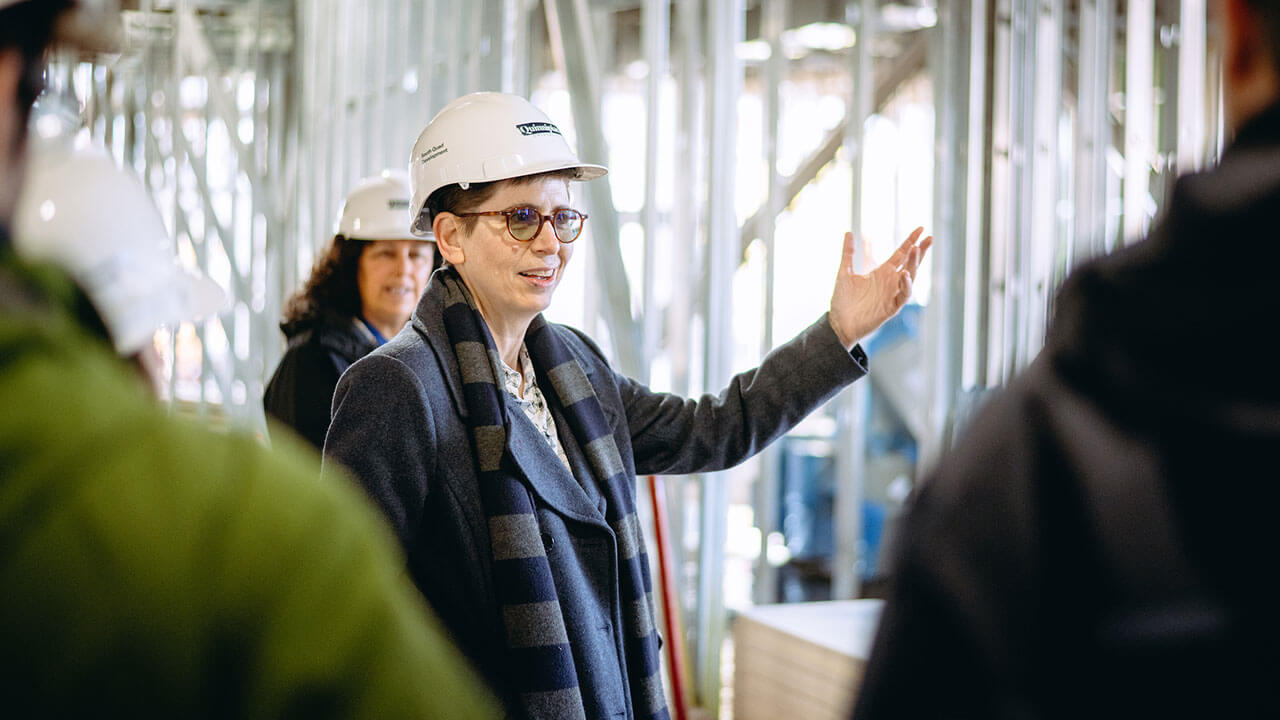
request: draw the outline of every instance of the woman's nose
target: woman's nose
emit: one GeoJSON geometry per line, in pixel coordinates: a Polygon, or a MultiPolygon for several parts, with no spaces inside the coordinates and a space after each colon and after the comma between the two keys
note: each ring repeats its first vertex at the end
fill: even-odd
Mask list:
{"type": "Polygon", "coordinates": [[[544,220],[541,224],[537,233],[531,241],[531,249],[536,253],[549,255],[558,252],[560,243],[554,232],[552,224],[549,220],[544,220]]]}

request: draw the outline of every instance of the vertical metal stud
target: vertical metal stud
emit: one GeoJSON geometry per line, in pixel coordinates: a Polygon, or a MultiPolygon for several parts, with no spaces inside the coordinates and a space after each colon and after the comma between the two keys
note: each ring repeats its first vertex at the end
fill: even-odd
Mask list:
{"type": "MultiPolygon", "coordinates": [[[[832,599],[848,599],[857,597],[860,591],[860,578],[865,550],[862,538],[862,508],[865,494],[864,483],[866,468],[865,420],[868,406],[868,383],[860,382],[844,390],[836,399],[835,490],[833,523],[836,535],[832,572],[832,599]]],[[[878,4],[875,0],[858,0],[848,6],[848,14],[856,18],[856,42],[852,56],[853,95],[851,99],[846,149],[849,155],[852,175],[851,224],[855,237],[855,268],[863,261],[862,245],[865,229],[863,219],[862,196],[866,157],[865,148],[866,122],[874,110],[874,45],[877,32],[878,4]]]]}
{"type": "MultiPolygon", "coordinates": [[[[710,183],[708,205],[708,251],[706,295],[706,316],[703,375],[705,387],[720,388],[727,384],[732,372],[732,280],[738,265],[739,231],[734,209],[733,183],[726,179],[735,177],[737,109],[742,69],[735,50],[745,34],[745,6],[743,0],[727,0],[711,3],[708,20],[709,56],[711,64],[710,151],[709,177],[723,180],[710,183]]],[[[720,656],[725,630],[723,587],[724,551],[727,534],[727,478],[719,473],[704,475],[700,500],[700,530],[698,604],[696,611],[696,665],[700,704],[714,715],[719,713],[720,656]]]]}
{"type": "Polygon", "coordinates": [[[1062,99],[1062,72],[1063,0],[1036,0],[1029,22],[1030,57],[1036,58],[1028,74],[1032,81],[1028,94],[1033,104],[1029,127],[1030,193],[1026,222],[1017,242],[1022,249],[1022,291],[1019,364],[1024,366],[1038,353],[1042,345],[1050,307],[1049,298],[1056,287],[1053,283],[1053,270],[1062,239],[1058,211],[1060,202],[1059,127],[1062,99]]]}
{"type": "Polygon", "coordinates": [[[666,76],[669,39],[669,0],[644,0],[642,11],[642,31],[645,61],[648,69],[646,84],[646,117],[644,203],[642,214],[645,242],[642,302],[642,336],[639,380],[648,383],[650,362],[655,350],[660,344],[662,314],[655,295],[657,272],[660,215],[657,201],[658,175],[660,164],[660,114],[659,109],[663,82],[666,76]]]}
{"type": "Polygon", "coordinates": [[[937,53],[932,57],[937,112],[936,133],[934,234],[942,240],[933,251],[933,292],[925,311],[924,337],[928,410],[926,437],[919,438],[921,449],[917,469],[931,467],[946,448],[956,400],[962,387],[977,386],[978,311],[982,306],[980,261],[984,240],[983,223],[986,74],[986,33],[987,3],[983,0],[963,0],[939,6],[937,53]]]}
{"type": "Polygon", "coordinates": [[[1205,161],[1207,140],[1205,107],[1208,101],[1206,92],[1207,32],[1207,9],[1205,0],[1181,0],[1179,28],[1178,78],[1177,97],[1177,172],[1184,173],[1200,169],[1205,161]]]}
{"type": "MultiPolygon", "coordinates": [[[[758,227],[765,254],[764,318],[761,345],[761,356],[772,350],[774,342],[773,328],[776,252],[776,219],[783,209],[783,181],[778,168],[778,140],[780,120],[780,87],[787,66],[781,42],[789,4],[788,0],[764,0],[761,19],[761,39],[770,47],[770,54],[765,66],[763,131],[765,136],[764,153],[768,176],[765,214],[758,227]]],[[[769,603],[777,600],[777,572],[768,557],[769,537],[778,530],[777,518],[779,501],[779,452],[776,445],[769,445],[761,453],[755,491],[755,525],[760,531],[759,555],[754,565],[754,598],[756,603],[769,603]]]]}
{"type": "Polygon", "coordinates": [[[1107,151],[1111,143],[1111,117],[1108,103],[1111,87],[1109,71],[1114,44],[1113,24],[1115,12],[1112,0],[1081,0],[1079,28],[1079,60],[1076,95],[1078,99],[1076,135],[1074,228],[1070,262],[1071,267],[1101,252],[1109,245],[1107,227],[1107,182],[1108,176],[1107,151]]]}
{"type": "MultiPolygon", "coordinates": [[[[567,78],[573,97],[572,106],[579,154],[586,162],[605,162],[608,155],[602,129],[600,82],[593,38],[590,32],[590,15],[585,0],[547,0],[548,23],[556,27],[553,36],[560,39],[567,78]]],[[[640,328],[632,317],[630,284],[625,271],[619,246],[617,214],[612,201],[611,187],[607,176],[584,185],[587,194],[596,269],[606,292],[606,311],[616,366],[631,377],[641,374],[641,347],[640,328]]]]}
{"type": "Polygon", "coordinates": [[[1145,234],[1150,217],[1148,213],[1150,176],[1152,163],[1152,141],[1154,117],[1153,78],[1154,44],[1154,0],[1129,0],[1127,7],[1125,51],[1125,168],[1123,198],[1123,219],[1124,243],[1136,242],[1145,234]]]}

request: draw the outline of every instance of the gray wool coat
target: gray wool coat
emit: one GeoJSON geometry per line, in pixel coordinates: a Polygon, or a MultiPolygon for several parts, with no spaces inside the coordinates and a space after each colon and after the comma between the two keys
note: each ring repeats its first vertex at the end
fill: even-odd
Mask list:
{"type": "MultiPolygon", "coordinates": [[[[515,706],[501,674],[506,643],[490,571],[491,555],[487,525],[478,487],[458,364],[443,327],[441,300],[429,285],[406,330],[349,368],[337,385],[324,451],[325,461],[348,467],[388,518],[406,552],[411,575],[457,643],[510,705],[515,706]]],[[[861,347],[846,353],[824,316],[790,342],[769,354],[758,368],[736,376],[719,396],[705,395],[696,400],[654,391],[612,370],[599,348],[581,332],[559,324],[550,326],[577,357],[606,412],[621,458],[630,474],[676,474],[721,470],[747,459],[868,370],[861,347]]],[[[588,718],[633,718],[622,633],[617,537],[606,522],[604,500],[581,449],[558,411],[554,416],[573,475],[515,403],[507,404],[511,451],[532,496],[565,621],[588,718]]]]}

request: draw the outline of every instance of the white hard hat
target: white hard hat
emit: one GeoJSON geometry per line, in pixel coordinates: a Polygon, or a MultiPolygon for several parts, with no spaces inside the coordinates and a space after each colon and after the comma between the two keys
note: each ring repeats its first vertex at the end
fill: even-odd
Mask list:
{"type": "Polygon", "coordinates": [[[118,353],[128,356],[143,349],[162,325],[198,319],[218,312],[227,295],[215,282],[180,265],[156,205],[136,176],[120,168],[104,150],[55,148],[47,142],[33,141],[28,173],[14,218],[14,246],[18,253],[29,259],[50,262],[62,267],[77,280],[101,315],[118,353]]]}
{"type": "MultiPolygon", "coordinates": [[[[123,33],[119,0],[72,0],[69,7],[60,15],[54,29],[53,42],[63,46],[87,51],[108,53],[120,51],[123,33]]],[[[0,0],[0,11],[27,2],[44,2],[48,0],[0,0]]]]}
{"type": "Polygon", "coordinates": [[[489,182],[558,170],[575,170],[575,180],[590,180],[607,174],[607,168],[581,162],[548,116],[523,97],[498,92],[476,92],[461,97],[446,105],[425,127],[415,143],[410,161],[412,187],[411,232],[420,236],[430,231],[431,223],[422,211],[429,196],[437,189],[456,183],[466,188],[470,183],[489,182]]]}
{"type": "MultiPolygon", "coordinates": [[[[411,197],[409,175],[405,170],[385,169],[378,175],[364,179],[347,195],[338,222],[337,233],[351,239],[366,240],[414,239],[409,230],[411,197]]],[[[425,240],[435,239],[429,235],[421,238],[425,240]]]]}

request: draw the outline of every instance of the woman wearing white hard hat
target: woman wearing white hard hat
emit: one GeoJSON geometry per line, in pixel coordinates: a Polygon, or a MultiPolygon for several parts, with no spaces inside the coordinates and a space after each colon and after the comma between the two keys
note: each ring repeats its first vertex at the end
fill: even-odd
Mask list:
{"type": "Polygon", "coordinates": [[[635,510],[636,473],[688,473],[722,469],[744,461],[866,371],[866,359],[856,342],[896,313],[909,296],[917,265],[932,241],[915,231],[888,262],[867,275],[854,274],[852,237],[847,237],[829,313],[765,359],[759,368],[737,376],[723,393],[694,400],[656,392],[614,371],[596,345],[579,331],[543,319],[587,219],[573,199],[571,182],[601,177],[606,169],[579,161],[553,122],[522,97],[476,92],[447,105],[420,134],[411,159],[414,231],[433,232],[447,266],[433,276],[406,332],[349,368],[335,394],[325,458],[349,467],[387,514],[406,549],[412,577],[461,645],[500,693],[515,716],[537,718],[666,718],[647,559],[635,510]]]}
{"type": "Polygon", "coordinates": [[[330,403],[339,377],[353,362],[388,340],[403,328],[440,259],[428,237],[418,238],[409,233],[410,188],[408,174],[401,170],[388,170],[360,182],[346,197],[335,237],[317,262],[306,285],[288,300],[281,326],[289,345],[263,395],[266,413],[294,429],[318,449],[322,449],[330,415],[330,403]]]}
{"type": "Polygon", "coordinates": [[[15,215],[15,247],[24,257],[58,264],[77,280],[88,296],[118,354],[133,361],[158,393],[162,382],[159,357],[152,341],[157,330],[167,325],[214,316],[227,299],[218,284],[179,263],[157,207],[137,176],[117,166],[107,153],[99,149],[72,149],[59,140],[33,142],[33,160],[15,215]]]}

